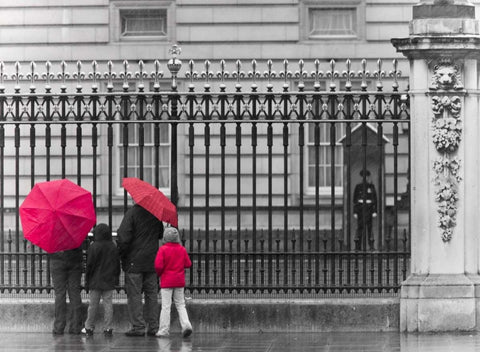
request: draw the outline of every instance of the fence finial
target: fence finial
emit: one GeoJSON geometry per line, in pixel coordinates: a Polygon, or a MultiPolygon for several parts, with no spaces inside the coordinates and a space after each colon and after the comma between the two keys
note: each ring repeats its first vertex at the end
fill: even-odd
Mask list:
{"type": "Polygon", "coordinates": [[[320,90],[320,80],[324,75],[323,71],[320,70],[320,60],[318,59],[317,58],[314,62],[315,69],[316,70],[311,72],[311,77],[314,78],[314,87],[316,91],[320,90]]]}
{"type": "Polygon", "coordinates": [[[33,61],[31,61],[30,64],[30,72],[31,73],[27,74],[27,78],[30,79],[30,92],[33,93],[35,92],[35,80],[38,79],[38,75],[36,72],[36,63],[33,61]]]}
{"type": "Polygon", "coordinates": [[[120,78],[123,78],[123,83],[122,87],[124,91],[128,91],[129,87],[128,79],[132,76],[131,72],[128,71],[129,65],[128,61],[124,59],[123,64],[123,72],[120,73],[120,78]]]}
{"type": "Polygon", "coordinates": [[[348,59],[346,61],[346,69],[342,74],[346,79],[345,88],[347,91],[351,91],[352,87],[351,77],[352,78],[354,78],[355,74],[351,69],[351,61],[352,60],[348,59]]]}
{"type": "Polygon", "coordinates": [[[97,92],[98,88],[97,79],[99,79],[101,76],[99,72],[98,71],[98,65],[97,61],[93,60],[91,64],[92,68],[92,72],[90,72],[88,76],[93,80],[92,85],[92,90],[93,92],[97,92]]]}
{"type": "Polygon", "coordinates": [[[298,85],[299,89],[303,89],[304,87],[304,78],[308,77],[307,76],[307,72],[305,71],[305,67],[304,60],[300,59],[298,63],[300,69],[295,72],[295,77],[299,79],[299,81],[298,85]]]}
{"type": "Polygon", "coordinates": [[[61,71],[57,76],[62,81],[61,88],[62,93],[65,93],[66,91],[66,79],[70,76],[68,72],[66,72],[67,64],[65,61],[62,61],[60,65],[61,71]]]}
{"type": "Polygon", "coordinates": [[[163,71],[160,70],[161,65],[159,61],[160,60],[155,60],[154,63],[154,71],[151,73],[151,77],[154,78],[154,89],[155,91],[159,91],[160,89],[160,79],[164,76],[163,71]]]}
{"type": "Polygon", "coordinates": [[[270,58],[267,62],[267,69],[264,73],[264,77],[267,78],[268,84],[267,82],[267,87],[269,90],[273,88],[273,86],[271,82],[272,79],[276,77],[276,73],[277,72],[273,71],[273,62],[270,58]]]}
{"type": "Polygon", "coordinates": [[[110,91],[114,90],[113,89],[113,80],[116,76],[115,72],[113,72],[113,63],[110,59],[107,64],[107,68],[108,72],[104,73],[104,76],[107,80],[107,89],[110,91]]]}
{"type": "Polygon", "coordinates": [[[334,59],[333,59],[331,60],[330,61],[330,69],[331,70],[327,71],[326,76],[330,78],[330,86],[329,84],[330,91],[335,91],[336,87],[335,79],[339,76],[338,70],[337,72],[335,69],[336,63],[334,59]]]}
{"type": "Polygon", "coordinates": [[[289,63],[287,59],[286,58],[283,62],[283,71],[280,72],[280,77],[284,78],[284,84],[283,86],[284,90],[287,90],[289,86],[288,80],[292,77],[292,73],[288,68],[289,63]]]}
{"type": "Polygon", "coordinates": [[[15,88],[14,88],[16,93],[20,93],[20,80],[23,76],[20,71],[21,70],[21,66],[19,62],[17,61],[15,64],[15,72],[12,76],[12,80],[13,78],[15,81],[15,88]]]}
{"type": "Polygon", "coordinates": [[[367,78],[368,77],[370,77],[370,73],[367,69],[367,63],[366,59],[362,59],[361,64],[361,69],[358,73],[358,76],[362,79],[361,83],[361,87],[362,91],[366,91],[368,87],[367,78]]]}
{"type": "Polygon", "coordinates": [[[377,79],[377,81],[376,86],[378,91],[382,91],[383,87],[382,78],[386,76],[386,72],[382,69],[383,63],[382,59],[378,59],[377,62],[377,69],[374,73],[374,75],[377,79]]]}
{"type": "Polygon", "coordinates": [[[170,47],[169,52],[172,56],[170,60],[168,61],[167,66],[172,75],[172,89],[175,90],[177,89],[177,81],[176,83],[177,75],[178,73],[181,68],[182,64],[181,60],[177,59],[177,56],[181,54],[181,49],[177,44],[173,44],[171,48],[170,47]]]}
{"type": "Polygon", "coordinates": [[[236,85],[237,91],[240,87],[241,89],[240,78],[241,78],[245,77],[245,73],[241,70],[242,64],[240,60],[236,60],[236,61],[235,65],[236,69],[232,74],[233,77],[236,78],[237,82],[236,85]]]}
{"type": "Polygon", "coordinates": [[[398,68],[398,61],[399,60],[395,59],[393,61],[393,71],[392,69],[389,73],[389,76],[393,78],[393,80],[392,87],[394,91],[398,91],[399,86],[398,82],[398,78],[401,77],[401,72],[398,68]]]}
{"type": "Polygon", "coordinates": [[[252,82],[252,87],[255,91],[257,88],[256,79],[261,77],[260,73],[257,69],[257,62],[254,58],[251,63],[252,65],[252,70],[248,72],[248,77],[252,78],[253,84],[252,82]]]}
{"type": "Polygon", "coordinates": [[[135,73],[135,78],[139,79],[138,88],[140,92],[143,92],[145,87],[144,82],[144,78],[148,77],[145,71],[145,65],[142,59],[138,63],[139,71],[135,73]]]}
{"type": "Polygon", "coordinates": [[[5,88],[4,83],[4,79],[7,78],[7,77],[4,72],[5,68],[5,65],[3,61],[0,61],[0,92],[3,92],[5,88]]]}
{"type": "Polygon", "coordinates": [[[220,71],[217,72],[217,77],[220,78],[221,82],[220,87],[221,89],[225,89],[225,79],[227,79],[229,77],[229,73],[230,72],[226,71],[226,64],[225,60],[222,59],[220,62],[220,71]]]}

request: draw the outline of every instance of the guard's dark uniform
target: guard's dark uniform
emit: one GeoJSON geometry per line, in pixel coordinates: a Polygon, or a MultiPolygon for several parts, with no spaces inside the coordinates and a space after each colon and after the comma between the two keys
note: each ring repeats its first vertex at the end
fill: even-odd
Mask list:
{"type": "Polygon", "coordinates": [[[360,249],[366,232],[371,248],[373,245],[372,220],[372,215],[377,212],[377,196],[375,187],[373,183],[365,182],[366,183],[361,182],[355,186],[353,197],[354,208],[353,210],[357,217],[357,230],[356,237],[357,249],[360,249]]]}

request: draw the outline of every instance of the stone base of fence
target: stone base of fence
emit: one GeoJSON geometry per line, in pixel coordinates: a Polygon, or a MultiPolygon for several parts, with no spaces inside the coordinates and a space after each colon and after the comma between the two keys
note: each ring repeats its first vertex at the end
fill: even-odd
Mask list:
{"type": "MultiPolygon", "coordinates": [[[[187,308],[194,330],[198,332],[277,332],[281,331],[298,332],[361,331],[399,331],[399,298],[330,298],[311,300],[301,299],[295,300],[255,299],[230,299],[219,300],[207,299],[203,300],[195,299],[187,301],[187,308]]],[[[0,301],[0,331],[5,332],[13,331],[18,332],[26,331],[51,332],[54,313],[53,299],[28,300],[22,299],[5,299],[0,301]]],[[[114,305],[114,332],[120,332],[127,331],[130,327],[128,321],[128,314],[125,301],[116,301],[114,305]]],[[[172,322],[171,329],[172,333],[179,332],[180,328],[176,311],[172,307],[172,322]]],[[[102,331],[103,309],[97,318],[97,330],[102,331]]],[[[86,318],[88,301],[84,301],[84,313],[86,318]]]]}

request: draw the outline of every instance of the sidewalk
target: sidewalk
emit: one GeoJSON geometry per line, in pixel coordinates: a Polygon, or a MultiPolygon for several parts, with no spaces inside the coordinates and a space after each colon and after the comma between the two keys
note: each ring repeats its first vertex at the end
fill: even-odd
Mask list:
{"type": "Polygon", "coordinates": [[[113,337],[106,338],[101,334],[96,334],[92,337],[86,337],[82,335],[70,335],[54,336],[49,333],[10,333],[0,333],[0,351],[12,352],[19,351],[84,351],[93,352],[116,351],[136,351],[147,352],[151,351],[168,352],[208,352],[212,351],[235,352],[309,352],[317,351],[334,352],[393,352],[397,351],[406,352],[469,352],[480,351],[480,334],[474,332],[470,333],[438,334],[402,334],[394,332],[374,332],[362,333],[358,332],[312,333],[195,333],[188,339],[184,339],[178,334],[172,334],[171,338],[139,337],[126,337],[122,332],[114,333],[113,337]]]}

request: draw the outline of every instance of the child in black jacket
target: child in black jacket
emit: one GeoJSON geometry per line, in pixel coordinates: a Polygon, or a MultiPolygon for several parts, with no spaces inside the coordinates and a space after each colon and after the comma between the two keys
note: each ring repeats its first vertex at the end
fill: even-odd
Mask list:
{"type": "Polygon", "coordinates": [[[93,231],[94,237],[94,241],[90,246],[87,254],[86,277],[86,287],[89,291],[90,299],[90,303],[88,309],[88,316],[85,324],[85,328],[81,331],[88,335],[92,335],[95,328],[94,324],[96,315],[100,300],[102,297],[105,312],[104,319],[104,333],[107,335],[112,335],[113,329],[112,330],[113,309],[112,298],[115,287],[118,283],[120,271],[120,260],[117,247],[112,240],[112,232],[108,225],[101,223],[96,226],[93,231]]]}

